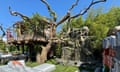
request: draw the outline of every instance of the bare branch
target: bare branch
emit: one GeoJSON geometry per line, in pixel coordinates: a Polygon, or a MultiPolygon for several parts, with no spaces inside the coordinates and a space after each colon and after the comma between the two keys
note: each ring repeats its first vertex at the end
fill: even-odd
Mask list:
{"type": "Polygon", "coordinates": [[[56,26],[58,26],[59,25],[65,21],[70,17],[70,13],[66,13],[68,14],[66,15],[58,22],[56,26]]]}
{"type": "Polygon", "coordinates": [[[19,15],[23,20],[27,20],[30,21],[29,17],[26,16],[18,12],[14,11],[12,11],[10,6],[9,5],[9,10],[10,14],[14,16],[18,16],[19,15]]]}
{"type": "Polygon", "coordinates": [[[67,13],[57,24],[57,26],[65,21],[70,17],[70,13],[74,7],[78,5],[79,0],[76,0],[76,2],[72,4],[73,5],[69,8],[71,9],[68,9],[67,13]]]}
{"type": "Polygon", "coordinates": [[[48,1],[42,0],[41,0],[47,7],[48,11],[50,12],[50,16],[52,16],[54,21],[55,23],[56,21],[57,17],[56,13],[52,10],[50,6],[47,2],[48,1]]]}
{"type": "Polygon", "coordinates": [[[74,7],[78,5],[79,0],[76,0],[76,2],[72,4],[71,8],[67,11],[70,12],[71,12],[71,11],[74,7]]]}
{"type": "Polygon", "coordinates": [[[3,33],[1,37],[2,38],[6,35],[4,30],[2,26],[2,23],[0,26],[0,29],[3,33]]]}
{"type": "MultiPolygon", "coordinates": [[[[19,16],[18,15],[24,20],[26,20],[32,24],[31,21],[31,19],[30,18],[26,16],[21,14],[21,13],[14,11],[13,12],[9,6],[9,11],[11,15],[15,16],[19,16]]],[[[42,22],[45,24],[49,24],[47,25],[51,24],[47,21],[46,20],[42,20],[42,22]]],[[[15,23],[15,25],[16,25],[16,24],[15,23]]]]}
{"type": "Polygon", "coordinates": [[[105,2],[107,1],[105,0],[98,0],[96,1],[92,0],[92,1],[88,7],[84,10],[83,10],[79,13],[71,17],[71,18],[75,18],[79,16],[83,15],[94,5],[98,3],[105,2]]]}

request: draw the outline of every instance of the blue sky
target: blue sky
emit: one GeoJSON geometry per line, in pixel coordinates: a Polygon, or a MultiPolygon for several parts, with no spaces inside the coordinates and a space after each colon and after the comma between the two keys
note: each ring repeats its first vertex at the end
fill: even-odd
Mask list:
{"type": "MultiPolygon", "coordinates": [[[[47,9],[45,5],[41,2],[39,1],[41,0],[0,0],[0,24],[2,24],[4,28],[5,29],[15,23],[17,21],[22,19],[19,17],[11,16],[8,10],[8,7],[11,6],[12,10],[18,11],[19,12],[27,16],[31,17],[32,15],[33,14],[37,12],[41,15],[44,16],[49,17],[49,14],[47,9]]],[[[59,19],[64,16],[68,9],[75,0],[47,0],[51,6],[54,11],[56,11],[57,15],[59,19]]],[[[96,8],[102,6],[105,11],[107,11],[113,6],[120,6],[120,0],[107,0],[107,2],[98,4],[93,6],[94,7],[96,8]]],[[[88,4],[89,4],[91,0],[80,0],[79,5],[73,9],[72,13],[73,15],[77,13],[81,10],[88,6],[88,4]]],[[[60,27],[57,28],[60,29],[60,27]]]]}

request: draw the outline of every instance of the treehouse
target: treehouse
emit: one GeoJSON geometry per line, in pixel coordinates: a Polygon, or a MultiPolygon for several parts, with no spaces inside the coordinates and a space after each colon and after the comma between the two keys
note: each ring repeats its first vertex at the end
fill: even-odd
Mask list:
{"type": "Polygon", "coordinates": [[[19,16],[24,20],[20,21],[17,21],[14,25],[13,23],[12,29],[7,29],[7,41],[9,45],[15,45],[19,51],[21,47],[22,48],[22,52],[24,55],[24,47],[27,46],[28,48],[27,47],[27,52],[29,52],[31,58],[33,55],[35,59],[35,55],[38,63],[42,63],[46,61],[44,60],[47,60],[47,54],[49,54],[48,52],[50,51],[52,47],[50,46],[55,42],[60,41],[56,39],[59,39],[55,37],[56,25],[56,24],[49,19],[45,17],[43,17],[38,14],[32,15],[34,16],[30,18],[21,14],[21,13],[15,11],[11,11],[11,8],[9,7],[10,14],[14,16],[19,16]]]}
{"type": "Polygon", "coordinates": [[[32,42],[39,42],[37,43],[42,42],[47,42],[47,37],[49,36],[49,30],[46,29],[48,28],[44,29],[43,29],[38,26],[32,25],[34,26],[28,27],[30,26],[25,26],[24,22],[20,21],[16,22],[13,26],[13,30],[7,29],[7,42],[10,44],[28,44],[32,42]],[[48,36],[46,36],[47,34],[48,36]]]}
{"type": "Polygon", "coordinates": [[[24,46],[26,45],[30,48],[27,48],[28,52],[32,55],[30,56],[34,56],[34,60],[37,52],[35,50],[34,45],[42,45],[46,46],[44,45],[48,44],[48,40],[50,36],[50,30],[51,32],[49,25],[47,25],[47,23],[43,21],[39,21],[39,23],[37,24],[26,23],[22,21],[17,21],[14,25],[13,23],[13,27],[10,29],[9,27],[6,31],[7,37],[7,43],[10,45],[15,45],[19,51],[21,47],[22,49],[22,50],[23,55],[25,51],[24,46]]]}

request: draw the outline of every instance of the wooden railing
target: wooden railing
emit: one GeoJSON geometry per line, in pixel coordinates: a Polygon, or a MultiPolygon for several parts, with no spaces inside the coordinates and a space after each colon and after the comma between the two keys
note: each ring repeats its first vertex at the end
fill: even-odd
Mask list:
{"type": "Polygon", "coordinates": [[[22,43],[20,42],[24,43],[28,43],[30,41],[47,41],[47,39],[44,35],[40,35],[36,33],[31,32],[33,33],[25,33],[18,36],[13,35],[13,32],[11,32],[12,37],[7,37],[7,42],[10,43],[17,42],[18,43],[22,43]]]}

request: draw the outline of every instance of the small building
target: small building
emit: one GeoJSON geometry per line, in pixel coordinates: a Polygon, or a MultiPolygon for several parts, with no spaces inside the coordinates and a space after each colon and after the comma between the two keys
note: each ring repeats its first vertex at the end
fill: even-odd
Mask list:
{"type": "Polygon", "coordinates": [[[120,26],[118,26],[114,27],[114,28],[109,30],[108,35],[107,37],[103,39],[103,65],[108,67],[110,71],[111,72],[111,71],[114,72],[119,72],[120,70],[120,26]]]}

